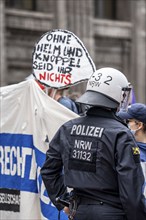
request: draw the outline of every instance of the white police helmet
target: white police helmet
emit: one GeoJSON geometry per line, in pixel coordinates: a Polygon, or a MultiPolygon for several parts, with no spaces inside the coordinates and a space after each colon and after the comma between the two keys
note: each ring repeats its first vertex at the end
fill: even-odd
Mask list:
{"type": "Polygon", "coordinates": [[[119,107],[120,105],[124,105],[125,106],[120,106],[125,109],[129,103],[128,103],[130,95],[131,89],[130,85],[125,75],[116,69],[108,67],[106,67],[97,70],[93,73],[88,81],[86,91],[80,98],[76,100],[76,102],[92,106],[98,106],[115,109],[119,107]]]}

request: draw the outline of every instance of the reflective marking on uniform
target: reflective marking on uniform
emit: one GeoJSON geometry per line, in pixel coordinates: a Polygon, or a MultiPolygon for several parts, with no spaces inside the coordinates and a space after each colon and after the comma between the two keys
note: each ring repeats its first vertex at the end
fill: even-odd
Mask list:
{"type": "Polygon", "coordinates": [[[75,140],[74,148],[86,150],[91,150],[92,142],[81,140],[75,140]]]}
{"type": "Polygon", "coordinates": [[[139,147],[132,147],[133,151],[133,155],[139,155],[140,153],[139,147]]]}
{"type": "Polygon", "coordinates": [[[91,161],[92,160],[92,156],[91,152],[84,151],[82,150],[78,150],[74,149],[72,152],[72,158],[86,161],[91,161]]]}
{"type": "Polygon", "coordinates": [[[88,126],[79,124],[80,125],[73,125],[71,131],[71,133],[69,134],[74,135],[86,136],[97,137],[101,137],[102,135],[102,131],[103,133],[104,128],[92,126],[88,126]]]}
{"type": "Polygon", "coordinates": [[[91,153],[92,144],[93,142],[83,140],[79,140],[75,139],[74,146],[72,150],[71,151],[71,158],[79,160],[82,160],[91,162],[93,157],[93,150],[91,153]]]}

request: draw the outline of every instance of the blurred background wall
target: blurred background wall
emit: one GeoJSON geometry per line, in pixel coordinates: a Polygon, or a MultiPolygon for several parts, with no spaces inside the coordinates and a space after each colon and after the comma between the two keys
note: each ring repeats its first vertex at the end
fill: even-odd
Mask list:
{"type": "MultiPolygon", "coordinates": [[[[133,86],[137,102],[141,102],[146,103],[146,0],[0,0],[0,64],[1,86],[9,85],[23,81],[26,77],[32,73],[32,54],[35,44],[40,38],[45,33],[51,29],[66,29],[76,34],[83,42],[94,62],[97,68],[108,66],[116,68],[124,73],[133,86]]],[[[86,83],[75,86],[76,91],[83,93],[86,87],[86,83]]],[[[71,88],[73,91],[74,87],[71,88]]]]}

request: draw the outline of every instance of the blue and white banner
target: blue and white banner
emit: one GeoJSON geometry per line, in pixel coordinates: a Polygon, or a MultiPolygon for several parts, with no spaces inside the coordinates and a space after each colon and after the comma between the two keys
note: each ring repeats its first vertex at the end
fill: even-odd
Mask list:
{"type": "MultiPolygon", "coordinates": [[[[77,115],[49,97],[43,92],[34,80],[28,80],[15,85],[7,86],[1,88],[0,100],[1,106],[0,141],[0,213],[1,219],[38,220],[44,219],[53,220],[58,220],[58,211],[50,201],[40,175],[40,170],[45,160],[45,154],[49,146],[49,142],[59,127],[67,121],[78,116],[77,115]]],[[[62,210],[60,220],[68,220],[66,215],[62,210]]]]}

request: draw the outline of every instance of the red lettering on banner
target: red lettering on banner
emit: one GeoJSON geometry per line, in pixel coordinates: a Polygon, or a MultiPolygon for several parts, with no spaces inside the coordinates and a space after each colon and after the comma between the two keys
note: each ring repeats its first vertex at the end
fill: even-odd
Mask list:
{"type": "Polygon", "coordinates": [[[39,77],[40,80],[45,80],[46,78],[46,72],[44,72],[44,75],[40,74],[39,77]]]}
{"type": "Polygon", "coordinates": [[[66,75],[66,79],[69,83],[64,82],[66,83],[64,84],[71,84],[71,78],[70,80],[71,76],[72,75],[66,75]]]}
{"type": "MultiPolygon", "coordinates": [[[[56,74],[55,82],[60,82],[60,74],[58,74],[57,76],[56,74]]],[[[61,81],[61,83],[62,83],[62,82],[61,81]]]]}
{"type": "MultiPolygon", "coordinates": [[[[53,73],[51,73],[50,76],[50,81],[53,81],[53,77],[51,77],[55,74],[53,73]]],[[[48,80],[49,80],[49,79],[48,78],[48,80]]]]}
{"type": "Polygon", "coordinates": [[[69,74],[52,73],[46,72],[42,72],[44,73],[39,73],[39,80],[44,80],[53,82],[58,83],[64,84],[67,85],[71,84],[71,74],[67,73],[69,74]]]}

